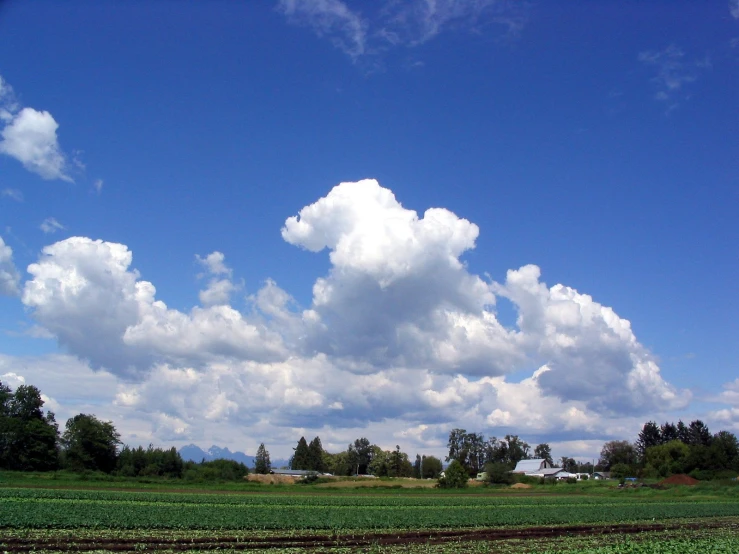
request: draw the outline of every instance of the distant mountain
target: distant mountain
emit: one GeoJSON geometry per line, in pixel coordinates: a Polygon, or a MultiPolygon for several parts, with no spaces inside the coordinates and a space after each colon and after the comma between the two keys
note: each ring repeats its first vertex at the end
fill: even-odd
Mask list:
{"type": "MultiPolygon", "coordinates": [[[[254,467],[255,461],[255,457],[246,454],[242,452],[231,452],[227,447],[223,448],[215,445],[211,446],[207,451],[193,444],[189,444],[179,449],[180,456],[186,461],[201,462],[202,460],[211,461],[217,459],[224,459],[233,460],[244,464],[248,467],[254,467]]],[[[275,459],[271,459],[272,467],[279,468],[288,464],[289,460],[275,459]]]]}

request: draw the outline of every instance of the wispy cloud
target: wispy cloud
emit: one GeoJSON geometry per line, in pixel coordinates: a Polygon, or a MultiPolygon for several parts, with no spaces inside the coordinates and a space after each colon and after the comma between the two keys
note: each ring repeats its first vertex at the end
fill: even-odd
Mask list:
{"type": "Polygon", "coordinates": [[[41,223],[40,228],[44,233],[49,234],[53,234],[60,230],[64,230],[65,226],[52,217],[48,217],[41,223]]]}
{"type": "Polygon", "coordinates": [[[96,193],[101,194],[102,190],[104,183],[105,182],[101,179],[96,179],[93,184],[93,187],[96,193]]]}
{"type": "Polygon", "coordinates": [[[427,42],[446,30],[454,30],[480,33],[492,25],[502,26],[507,34],[514,34],[522,28],[526,20],[524,9],[526,3],[507,0],[388,0],[364,5],[367,14],[349,6],[349,2],[338,0],[278,0],[278,10],[285,14],[290,22],[311,28],[320,37],[325,37],[355,61],[364,56],[377,55],[395,47],[414,47],[427,42]]]}
{"type": "Polygon", "coordinates": [[[739,19],[739,0],[729,0],[729,9],[731,14],[735,19],[739,19]]]}
{"type": "Polygon", "coordinates": [[[421,44],[435,37],[446,29],[458,29],[480,32],[482,28],[496,23],[504,25],[509,32],[516,32],[521,29],[525,21],[523,13],[518,9],[522,3],[514,4],[506,0],[414,0],[409,2],[392,1],[388,3],[383,11],[384,17],[382,33],[387,40],[394,43],[402,42],[411,45],[421,44]]]}
{"type": "Polygon", "coordinates": [[[327,37],[338,48],[354,59],[365,53],[368,24],[358,12],[352,11],[342,0],[279,0],[278,9],[287,16],[290,22],[309,27],[320,37],[327,37]]]}
{"type": "Polygon", "coordinates": [[[13,261],[13,251],[11,247],[6,245],[2,237],[0,237],[0,295],[7,295],[14,296],[19,294],[20,275],[13,261]]]}
{"type": "Polygon", "coordinates": [[[668,111],[674,109],[679,103],[677,98],[685,86],[696,81],[701,71],[710,67],[710,60],[706,59],[692,62],[686,61],[684,52],[673,43],[663,50],[659,51],[643,51],[638,56],[638,60],[644,64],[657,70],[657,74],[651,79],[657,89],[654,95],[655,100],[669,103],[668,111]]]}
{"type": "Polygon", "coordinates": [[[0,196],[9,198],[18,202],[23,202],[24,198],[21,191],[17,189],[6,188],[0,192],[0,196]]]}

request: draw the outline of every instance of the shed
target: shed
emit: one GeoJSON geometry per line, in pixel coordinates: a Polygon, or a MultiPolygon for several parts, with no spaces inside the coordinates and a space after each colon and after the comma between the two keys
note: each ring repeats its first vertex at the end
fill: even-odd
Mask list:
{"type": "Polygon", "coordinates": [[[305,477],[311,475],[317,475],[320,473],[312,470],[305,470],[275,469],[270,470],[270,474],[287,476],[294,477],[305,477]]]}

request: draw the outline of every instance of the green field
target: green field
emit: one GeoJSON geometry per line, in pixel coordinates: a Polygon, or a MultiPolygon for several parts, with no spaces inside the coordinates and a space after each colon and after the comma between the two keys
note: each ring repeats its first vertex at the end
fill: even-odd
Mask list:
{"type": "Polygon", "coordinates": [[[739,502],[733,494],[708,494],[704,491],[617,491],[612,488],[602,494],[558,494],[552,486],[522,493],[491,489],[450,493],[435,491],[386,490],[316,493],[309,487],[292,486],[255,491],[208,493],[148,491],[91,490],[0,487],[0,551],[14,552],[91,551],[213,551],[292,552],[303,551],[338,552],[451,552],[455,551],[544,552],[739,552],[739,502]]]}

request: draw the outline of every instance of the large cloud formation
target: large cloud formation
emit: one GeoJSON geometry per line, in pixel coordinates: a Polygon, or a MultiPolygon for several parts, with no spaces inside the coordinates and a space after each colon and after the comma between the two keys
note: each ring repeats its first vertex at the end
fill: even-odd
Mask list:
{"type": "Polygon", "coordinates": [[[330,272],[315,281],[311,306],[297,309],[290,295],[271,280],[249,297],[252,306],[244,313],[230,306],[230,296],[238,289],[220,251],[198,258],[210,279],[198,305],[187,313],[171,309],[156,298],[156,289],[132,268],[132,253],[123,245],[76,236],[46,247],[38,262],[27,268],[32,278],[25,283],[22,299],[34,318],[73,354],[123,378],[113,401],[118,408],[147,414],[158,440],[195,440],[215,425],[267,430],[322,429],[342,440],[341,430],[394,423],[394,438],[435,445],[452,424],[479,429],[507,429],[538,434],[556,430],[560,437],[585,438],[599,434],[598,421],[685,406],[690,395],[665,383],[654,357],[635,337],[628,322],[590,297],[560,283],[548,288],[534,264],[509,271],[504,283],[488,282],[469,272],[461,257],[475,246],[479,227],[443,208],[431,208],[421,215],[402,206],[391,192],[372,180],[341,184],[285,222],[282,235],[287,242],[313,252],[329,250],[330,272]],[[496,298],[508,298],[519,312],[516,326],[507,329],[496,317],[496,298]],[[531,376],[519,382],[508,382],[506,375],[527,370],[531,376]]]}

